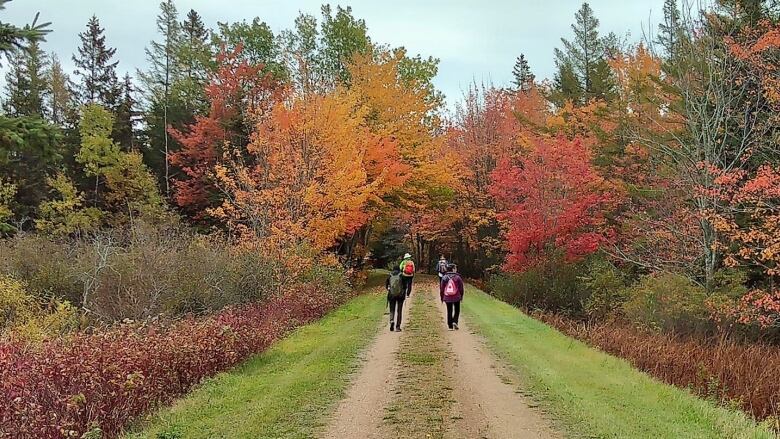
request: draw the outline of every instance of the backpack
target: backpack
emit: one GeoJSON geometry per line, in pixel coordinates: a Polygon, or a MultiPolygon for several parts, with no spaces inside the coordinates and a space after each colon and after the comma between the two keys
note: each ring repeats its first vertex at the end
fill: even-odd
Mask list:
{"type": "Polygon", "coordinates": [[[403,290],[401,281],[400,274],[391,274],[389,280],[389,289],[388,293],[391,298],[398,298],[403,296],[403,290]]]}
{"type": "Polygon", "coordinates": [[[437,269],[438,273],[445,274],[447,270],[447,266],[448,264],[446,260],[440,260],[438,263],[437,269]]]}
{"type": "Polygon", "coordinates": [[[414,275],[415,271],[414,261],[408,260],[404,263],[403,268],[403,274],[409,276],[410,276],[414,275]]]}
{"type": "Polygon", "coordinates": [[[449,297],[457,296],[458,294],[458,289],[455,282],[453,278],[449,278],[451,279],[448,279],[447,284],[444,291],[444,296],[449,297]]]}

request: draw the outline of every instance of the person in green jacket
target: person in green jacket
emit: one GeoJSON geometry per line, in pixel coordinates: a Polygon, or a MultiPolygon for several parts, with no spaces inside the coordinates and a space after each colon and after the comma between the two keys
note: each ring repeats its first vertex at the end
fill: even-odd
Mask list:
{"type": "Polygon", "coordinates": [[[412,259],[412,254],[406,253],[404,257],[399,266],[401,274],[401,278],[403,285],[404,292],[406,297],[409,297],[412,291],[412,285],[415,272],[415,265],[412,259]]]}

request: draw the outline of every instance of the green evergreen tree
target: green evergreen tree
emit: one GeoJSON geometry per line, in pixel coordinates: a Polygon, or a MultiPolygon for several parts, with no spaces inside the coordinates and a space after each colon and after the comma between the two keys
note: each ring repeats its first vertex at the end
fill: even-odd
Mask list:
{"type": "MultiPolygon", "coordinates": [[[[556,50],[555,54],[559,70],[559,75],[562,83],[568,73],[564,71],[570,66],[574,70],[579,83],[579,87],[582,91],[582,102],[592,99],[608,99],[612,91],[611,73],[607,65],[605,69],[605,42],[598,33],[599,21],[586,1],[575,15],[575,22],[571,27],[575,37],[572,41],[561,38],[565,50],[556,50]]],[[[563,94],[567,94],[563,90],[559,90],[563,94]]]]}
{"type": "Polygon", "coordinates": [[[571,101],[577,104],[582,102],[583,98],[583,90],[579,79],[576,74],[575,69],[571,61],[557,49],[556,50],[556,71],[553,82],[553,88],[550,98],[552,102],[561,107],[567,101],[571,101]]]}
{"type": "Polygon", "coordinates": [[[512,72],[515,89],[521,91],[528,91],[534,85],[535,76],[531,71],[529,64],[526,59],[524,54],[521,54],[517,59],[512,72]]]}
{"type": "Polygon", "coordinates": [[[138,147],[135,128],[138,117],[138,112],[136,108],[137,103],[134,97],[134,88],[130,75],[126,74],[123,79],[122,86],[122,95],[116,110],[116,120],[113,128],[112,137],[120,146],[123,150],[128,151],[136,150],[138,147]]]}
{"type": "Polygon", "coordinates": [[[669,58],[676,58],[681,35],[681,21],[680,12],[677,4],[677,0],[665,0],[663,10],[664,20],[659,25],[659,33],[657,39],[657,43],[662,47],[669,58]]]}
{"type": "Polygon", "coordinates": [[[106,46],[104,31],[100,26],[99,20],[93,15],[88,22],[86,31],[78,34],[82,44],[78,47],[78,55],[74,54],[72,58],[77,68],[74,74],[80,78],[78,99],[83,103],[96,103],[111,109],[115,108],[119,93],[119,87],[115,69],[118,61],[111,62],[116,50],[106,46]]]}
{"type": "Polygon", "coordinates": [[[44,103],[48,90],[48,82],[46,73],[49,63],[48,56],[41,50],[37,41],[32,41],[26,51],[19,50],[13,55],[9,71],[6,76],[6,93],[5,110],[8,115],[17,116],[30,116],[35,115],[45,117],[46,109],[44,103]]]}
{"type": "MultiPolygon", "coordinates": [[[[20,28],[20,27],[0,21],[0,56],[7,55],[19,50],[27,50],[31,44],[36,42],[45,41],[45,36],[52,30],[48,29],[50,22],[42,23],[37,23],[39,16],[37,12],[32,23],[20,28]]],[[[0,0],[0,11],[4,10],[7,3],[12,0],[0,0]]]]}
{"type": "Polygon", "coordinates": [[[179,78],[181,70],[176,54],[182,39],[181,27],[178,18],[178,13],[173,0],[166,0],[160,4],[160,13],[157,18],[157,29],[162,41],[152,41],[145,52],[151,68],[146,72],[139,72],[139,76],[144,84],[147,98],[150,102],[149,108],[162,110],[162,123],[151,127],[158,131],[150,136],[150,140],[160,139],[162,144],[152,143],[149,148],[163,152],[164,174],[164,187],[166,196],[170,196],[170,164],[169,159],[172,148],[170,135],[168,131],[170,124],[171,90],[173,85],[179,78]]]}
{"type": "Polygon", "coordinates": [[[207,109],[208,104],[205,95],[205,87],[207,83],[213,57],[213,53],[209,44],[209,32],[206,28],[199,14],[194,10],[190,10],[181,25],[182,34],[179,45],[176,49],[176,58],[181,70],[181,76],[178,83],[173,84],[174,89],[173,93],[179,95],[183,101],[183,106],[190,112],[194,114],[203,114],[207,109]]]}

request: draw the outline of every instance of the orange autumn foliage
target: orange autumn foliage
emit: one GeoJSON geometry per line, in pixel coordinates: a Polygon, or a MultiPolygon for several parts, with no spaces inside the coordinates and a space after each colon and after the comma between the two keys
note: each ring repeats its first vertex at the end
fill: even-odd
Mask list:
{"type": "Polygon", "coordinates": [[[359,105],[355,95],[346,90],[341,89],[326,96],[313,95],[306,98],[292,98],[287,102],[277,104],[268,117],[258,122],[247,149],[247,159],[242,160],[240,153],[235,152],[228,157],[227,164],[215,167],[215,178],[225,197],[224,202],[210,213],[225,221],[232,230],[249,237],[269,237],[290,243],[307,241],[318,249],[329,249],[343,236],[353,233],[372,219],[384,196],[404,181],[399,168],[383,168],[384,157],[378,151],[391,156],[398,149],[394,143],[371,132],[365,124],[366,109],[359,105]]]}

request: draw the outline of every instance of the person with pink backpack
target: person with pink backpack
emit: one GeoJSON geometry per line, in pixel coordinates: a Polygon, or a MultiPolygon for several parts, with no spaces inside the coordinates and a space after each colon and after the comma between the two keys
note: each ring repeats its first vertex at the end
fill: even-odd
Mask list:
{"type": "Polygon", "coordinates": [[[442,278],[440,285],[440,297],[442,302],[446,304],[447,310],[447,325],[450,330],[458,330],[458,322],[460,311],[460,304],[464,295],[464,283],[461,277],[457,272],[457,266],[454,264],[449,264],[447,268],[447,272],[442,278]]]}

